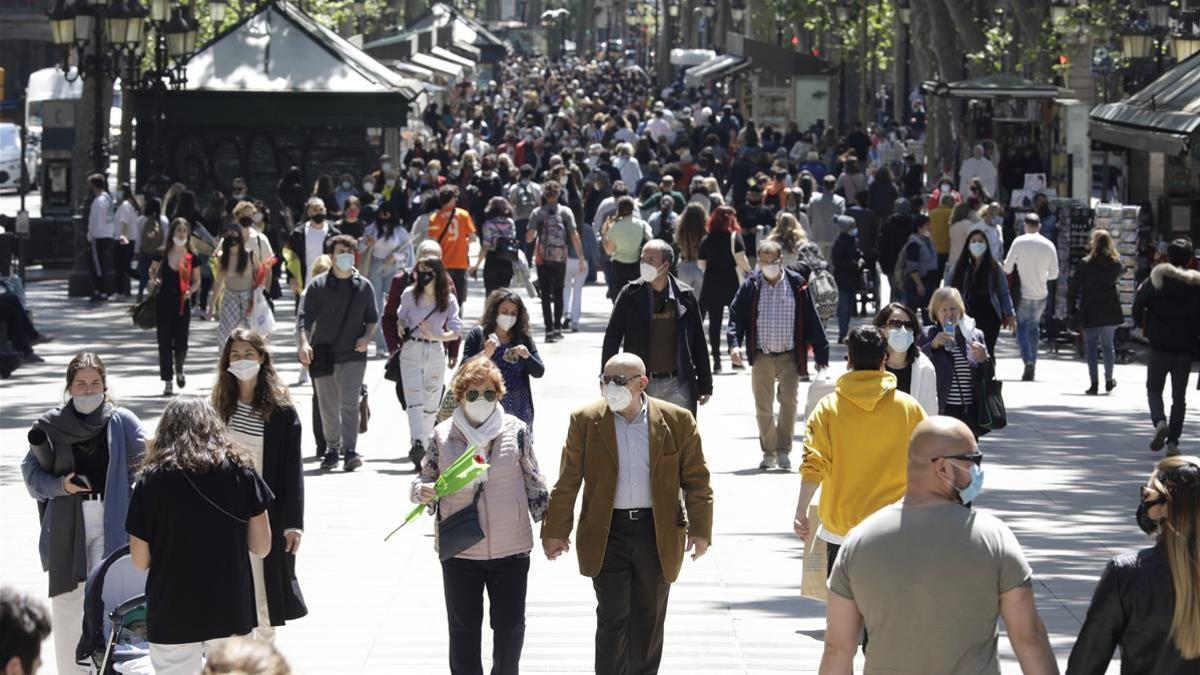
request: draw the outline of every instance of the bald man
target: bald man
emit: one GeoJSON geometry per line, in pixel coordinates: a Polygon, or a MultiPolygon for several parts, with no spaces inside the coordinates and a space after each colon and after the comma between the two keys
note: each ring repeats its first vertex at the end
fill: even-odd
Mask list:
{"type": "Polygon", "coordinates": [[[823,675],[850,674],[863,625],[871,640],[865,670],[882,667],[898,673],[999,674],[997,617],[1001,616],[1024,675],[1058,673],[1058,667],[1034,602],[1031,570],[1013,533],[998,518],[970,509],[982,486],[982,455],[968,426],[951,417],[931,417],[917,425],[910,440],[907,469],[907,488],[902,501],[878,510],[852,530],[839,552],[829,583],[825,648],[819,672],[823,675]]]}
{"type": "Polygon", "coordinates": [[[546,556],[553,561],[569,549],[575,501],[582,484],[583,494],[577,552],[581,574],[592,578],[598,604],[594,671],[599,675],[645,675],[657,672],[661,659],[665,616],[670,585],[678,578],[685,552],[692,551],[693,561],[704,555],[711,540],[713,498],[695,419],[687,409],[644,395],[649,382],[643,361],[632,353],[620,353],[606,361],[600,383],[604,397],[573,412],[560,464],[560,477],[552,492],[541,535],[546,556]]]}

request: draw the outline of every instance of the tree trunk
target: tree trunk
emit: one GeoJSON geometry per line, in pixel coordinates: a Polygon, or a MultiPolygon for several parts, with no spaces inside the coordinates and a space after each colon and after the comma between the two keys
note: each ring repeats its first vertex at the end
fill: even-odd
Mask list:
{"type": "MultiPolygon", "coordinates": [[[[955,81],[962,78],[963,70],[961,52],[953,37],[954,33],[950,20],[942,11],[941,0],[912,0],[913,35],[929,35],[931,40],[914,40],[919,63],[926,61],[921,74],[935,77],[943,81],[955,81]]],[[[937,179],[944,167],[953,165],[956,152],[954,132],[958,125],[958,108],[945,99],[926,95],[927,135],[926,172],[927,181],[937,179]]]]}
{"type": "Polygon", "coordinates": [[[498,21],[501,20],[501,15],[502,5],[500,0],[486,0],[485,5],[485,19],[490,22],[498,21]]]}
{"type": "MultiPolygon", "coordinates": [[[[962,53],[967,54],[983,51],[987,42],[983,30],[977,22],[972,4],[961,0],[933,0],[931,15],[934,19],[934,23],[946,25],[947,36],[957,35],[962,45],[962,53]]],[[[968,67],[972,76],[982,74],[982,69],[976,65],[972,65],[968,67]]],[[[933,35],[935,39],[945,36],[933,35]]]]}
{"type": "MultiPolygon", "coordinates": [[[[726,40],[726,33],[732,29],[731,0],[718,0],[717,7],[718,9],[716,17],[716,30],[713,35],[711,41],[712,43],[711,48],[715,49],[720,52],[724,53],[727,49],[726,40]]],[[[748,13],[746,20],[748,24],[751,20],[748,13]]]]}
{"type": "Polygon", "coordinates": [[[679,24],[681,44],[686,49],[692,49],[696,48],[697,36],[697,23],[696,7],[693,0],[683,0],[680,7],[680,16],[678,20],[679,24]]]}
{"type": "MultiPolygon", "coordinates": [[[[135,111],[134,96],[129,83],[123,80],[122,92],[121,121],[121,134],[118,155],[118,184],[129,183],[131,179],[130,162],[132,156],[133,140],[133,119],[135,111]]],[[[136,190],[136,186],[132,186],[136,190]]]]}
{"type": "Polygon", "coordinates": [[[906,104],[908,93],[908,86],[907,76],[909,71],[908,62],[908,52],[910,37],[909,27],[900,20],[899,12],[894,12],[894,24],[895,38],[893,42],[893,118],[903,125],[905,120],[906,104]]]}
{"type": "Polygon", "coordinates": [[[1033,79],[1040,82],[1049,82],[1053,74],[1050,55],[1044,46],[1043,25],[1049,18],[1045,3],[1028,0],[1005,0],[1015,16],[1020,33],[1015,43],[1021,50],[1032,49],[1037,50],[1033,62],[1033,79]]]}
{"type": "Polygon", "coordinates": [[[526,0],[526,11],[524,19],[528,26],[539,26],[541,22],[541,16],[543,9],[541,0],[526,0]]]}

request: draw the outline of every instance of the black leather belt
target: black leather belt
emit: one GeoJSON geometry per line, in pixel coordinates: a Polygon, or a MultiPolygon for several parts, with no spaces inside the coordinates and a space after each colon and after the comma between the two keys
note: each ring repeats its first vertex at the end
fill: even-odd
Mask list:
{"type": "Polygon", "coordinates": [[[617,518],[634,521],[649,518],[652,514],[652,508],[640,508],[636,509],[613,509],[614,518],[617,518]]]}
{"type": "Polygon", "coordinates": [[[676,377],[678,371],[674,370],[667,372],[647,373],[647,376],[651,379],[670,379],[676,377]]]}
{"type": "Polygon", "coordinates": [[[102,501],[103,496],[101,493],[89,492],[80,494],[81,499],[85,501],[102,501]]]}
{"type": "Polygon", "coordinates": [[[426,343],[433,343],[438,342],[434,340],[430,340],[416,337],[409,337],[408,340],[417,342],[426,343]]]}
{"type": "Polygon", "coordinates": [[[760,349],[761,350],[756,350],[758,354],[766,356],[773,356],[789,354],[791,353],[790,351],[770,352],[765,351],[760,349]]]}

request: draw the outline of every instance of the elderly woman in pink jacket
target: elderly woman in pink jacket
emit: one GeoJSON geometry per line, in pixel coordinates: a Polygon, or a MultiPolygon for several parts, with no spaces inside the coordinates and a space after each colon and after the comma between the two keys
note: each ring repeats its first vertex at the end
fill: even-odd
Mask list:
{"type": "Polygon", "coordinates": [[[493,633],[493,675],[518,674],[524,635],[527,579],[534,540],[531,521],[541,521],[550,497],[533,452],[531,431],[522,420],[505,412],[501,404],[505,391],[502,373],[490,359],[470,359],[459,369],[450,386],[458,406],[451,418],[436,426],[426,444],[420,474],[412,483],[412,501],[428,504],[436,500],[435,481],[469,446],[490,465],[485,479],[436,501],[438,537],[434,540],[441,560],[449,630],[449,664],[452,675],[481,672],[481,628],[483,616],[483,592],[486,587],[490,602],[493,633]]]}

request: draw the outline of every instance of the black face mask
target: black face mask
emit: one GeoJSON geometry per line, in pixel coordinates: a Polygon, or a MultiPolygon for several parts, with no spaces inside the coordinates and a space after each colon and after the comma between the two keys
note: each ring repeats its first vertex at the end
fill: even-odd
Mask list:
{"type": "Polygon", "coordinates": [[[434,275],[432,271],[419,271],[418,274],[418,281],[420,285],[424,286],[429,284],[433,279],[434,275]]]}
{"type": "Polygon", "coordinates": [[[1140,529],[1145,533],[1149,535],[1154,535],[1157,531],[1159,526],[1158,522],[1149,516],[1148,512],[1151,507],[1163,502],[1156,500],[1153,504],[1145,501],[1140,502],[1135,515],[1136,521],[1140,529]]]}
{"type": "Polygon", "coordinates": [[[315,223],[319,224],[324,222],[326,218],[326,214],[322,213],[318,213],[310,216],[310,220],[315,223]]]}

